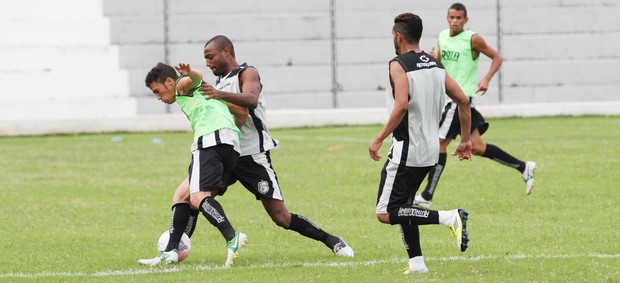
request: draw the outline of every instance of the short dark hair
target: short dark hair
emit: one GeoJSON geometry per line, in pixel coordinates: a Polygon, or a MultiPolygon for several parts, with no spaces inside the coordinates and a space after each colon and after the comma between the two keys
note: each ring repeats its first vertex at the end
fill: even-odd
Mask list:
{"type": "Polygon", "coordinates": [[[171,66],[160,62],[154,67],[150,70],[145,79],[145,83],[148,88],[153,82],[164,83],[166,79],[170,77],[176,81],[178,76],[175,69],[171,66]]]}
{"type": "Polygon", "coordinates": [[[467,10],[464,4],[460,3],[456,2],[458,3],[454,3],[450,6],[449,10],[452,9],[459,11],[463,11],[464,13],[464,17],[467,18],[467,10]]]}
{"type": "Polygon", "coordinates": [[[233,44],[231,40],[227,37],[223,35],[217,35],[206,42],[206,43],[204,47],[205,49],[208,44],[214,42],[217,47],[220,51],[227,47],[230,49],[232,57],[235,58],[235,53],[233,44]]]}
{"type": "Polygon", "coordinates": [[[395,17],[393,30],[402,34],[406,41],[410,43],[418,43],[421,37],[423,29],[422,19],[418,16],[414,14],[410,13],[404,13],[395,17]]]}

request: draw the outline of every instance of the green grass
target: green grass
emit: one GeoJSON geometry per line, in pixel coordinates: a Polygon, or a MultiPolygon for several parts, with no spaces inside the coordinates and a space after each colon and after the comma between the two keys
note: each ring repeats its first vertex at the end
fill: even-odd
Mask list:
{"type": "Polygon", "coordinates": [[[327,231],[344,237],[355,250],[356,258],[336,258],[324,245],[274,226],[258,201],[237,183],[219,198],[234,226],[249,235],[249,245],[237,260],[234,269],[221,269],[225,255],[223,238],[207,221],[201,220],[192,239],[193,249],[189,258],[181,264],[159,268],[139,266],[136,259],[154,256],[157,237],[168,228],[172,192],[186,175],[192,134],[188,133],[130,133],[0,138],[0,281],[93,282],[379,282],[424,281],[457,282],[521,282],[525,281],[620,282],[620,172],[620,117],[556,117],[521,119],[493,119],[484,141],[497,145],[517,157],[538,162],[536,186],[532,195],[525,197],[523,181],[517,171],[482,157],[460,162],[450,157],[433,204],[434,209],[466,208],[472,213],[468,228],[473,239],[467,252],[461,253],[445,227],[436,225],[421,227],[422,247],[430,272],[426,274],[405,276],[399,272],[406,266],[406,256],[397,227],[381,224],[375,219],[374,211],[379,175],[390,142],[384,144],[382,162],[373,162],[368,155],[368,146],[381,126],[338,127],[276,130],[272,133],[282,144],[272,155],[289,210],[305,216],[327,231]],[[155,136],[163,141],[160,145],[150,142],[155,136]],[[122,136],[122,142],[112,142],[112,136],[122,136]]]}

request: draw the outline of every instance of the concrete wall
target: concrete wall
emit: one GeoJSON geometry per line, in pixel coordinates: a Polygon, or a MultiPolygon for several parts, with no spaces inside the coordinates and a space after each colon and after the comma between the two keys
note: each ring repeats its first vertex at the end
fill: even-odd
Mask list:
{"type": "MultiPolygon", "coordinates": [[[[169,0],[169,34],[170,44],[169,63],[188,62],[206,72],[201,52],[205,41],[217,34],[225,34],[235,42],[238,59],[256,66],[261,73],[271,109],[311,109],[332,107],[332,83],[329,0],[301,1],[279,0],[246,1],[240,0],[226,2],[197,0],[169,0]]],[[[620,52],[617,48],[620,38],[620,5],[617,1],[563,0],[543,1],[526,0],[522,1],[501,1],[502,53],[505,59],[500,83],[499,75],[492,82],[491,89],[477,104],[518,104],[522,103],[620,100],[613,91],[620,83],[620,52]]],[[[444,18],[450,1],[412,1],[334,0],[335,8],[338,107],[383,107],[387,61],[394,56],[390,33],[393,17],[404,10],[420,14],[426,24],[421,46],[427,50],[436,44],[437,33],[448,26],[444,18]]],[[[111,41],[120,46],[121,66],[129,72],[130,92],[139,99],[139,113],[160,113],[166,109],[148,97],[148,91],[142,84],[144,75],[155,62],[164,61],[163,1],[134,0],[130,6],[121,0],[103,0],[105,15],[110,18],[112,28],[111,41]]],[[[481,1],[464,1],[469,10],[469,28],[480,33],[493,48],[498,48],[496,0],[481,1]]],[[[481,58],[480,77],[486,72],[491,60],[481,58]]]]}
{"type": "MultiPolygon", "coordinates": [[[[33,121],[120,118],[180,111],[174,106],[169,108],[154,99],[144,85],[144,76],[155,63],[165,60],[164,45],[164,0],[29,0],[13,2],[0,10],[0,84],[4,86],[0,108],[0,121],[33,121]]],[[[478,105],[528,105],[542,103],[603,102],[620,101],[620,97],[615,91],[620,85],[620,21],[620,2],[613,0],[530,0],[512,1],[482,0],[462,2],[469,8],[469,28],[481,34],[492,47],[498,49],[497,2],[501,4],[501,50],[505,59],[500,76],[495,77],[487,94],[478,100],[478,105]]],[[[270,110],[319,109],[332,108],[332,57],[330,35],[330,0],[270,0],[253,1],[243,0],[217,1],[211,0],[169,0],[169,63],[187,62],[203,70],[206,80],[215,80],[203,64],[202,49],[205,41],[217,34],[225,34],[234,41],[238,60],[256,66],[260,71],[270,110]]],[[[367,0],[334,0],[335,13],[337,101],[340,108],[385,108],[384,91],[387,81],[387,61],[394,56],[390,32],[394,16],[406,10],[423,17],[425,28],[421,44],[427,50],[436,44],[437,33],[446,27],[446,10],[453,1],[367,0]]],[[[487,70],[490,62],[484,55],[481,59],[480,76],[487,70]]]]}

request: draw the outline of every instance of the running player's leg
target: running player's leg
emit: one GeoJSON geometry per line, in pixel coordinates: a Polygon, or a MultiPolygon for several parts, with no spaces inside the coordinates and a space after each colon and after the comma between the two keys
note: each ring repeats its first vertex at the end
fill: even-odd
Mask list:
{"type": "Polygon", "coordinates": [[[183,233],[190,229],[192,233],[195,226],[195,215],[197,215],[198,211],[190,208],[189,189],[188,179],[186,178],[177,188],[172,198],[173,202],[172,210],[169,227],[169,239],[167,245],[161,254],[157,257],[150,259],[140,259],[138,263],[148,265],[157,265],[163,263],[167,259],[170,263],[174,262],[174,256],[171,252],[177,249],[183,233]],[[162,261],[162,255],[171,258],[165,258],[162,261]],[[192,221],[192,214],[194,219],[192,221]]]}
{"type": "Polygon", "coordinates": [[[226,215],[222,206],[215,198],[216,195],[222,195],[226,190],[224,176],[233,170],[239,154],[229,145],[217,145],[207,148],[194,150],[192,153],[192,162],[189,170],[190,174],[189,183],[191,204],[199,209],[207,220],[218,229],[227,242],[227,259],[224,266],[230,267],[239,250],[244,246],[247,241],[247,236],[235,230],[226,215]]]}
{"type": "Polygon", "coordinates": [[[255,195],[256,199],[260,199],[266,211],[275,224],[288,230],[293,230],[306,237],[322,242],[334,252],[337,256],[353,256],[354,252],[346,243],[342,238],[330,234],[325,231],[305,217],[301,215],[289,212],[283,201],[282,193],[280,189],[276,173],[272,165],[269,152],[265,152],[248,156],[244,156],[239,159],[234,171],[236,176],[246,189],[255,195]]]}

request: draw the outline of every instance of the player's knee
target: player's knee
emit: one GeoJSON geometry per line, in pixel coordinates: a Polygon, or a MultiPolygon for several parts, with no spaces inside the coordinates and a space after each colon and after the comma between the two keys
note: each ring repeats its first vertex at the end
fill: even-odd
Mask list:
{"type": "Polygon", "coordinates": [[[484,144],[480,145],[476,144],[477,145],[472,145],[472,152],[474,155],[481,156],[485,153],[486,147],[486,145],[484,144]]]}

